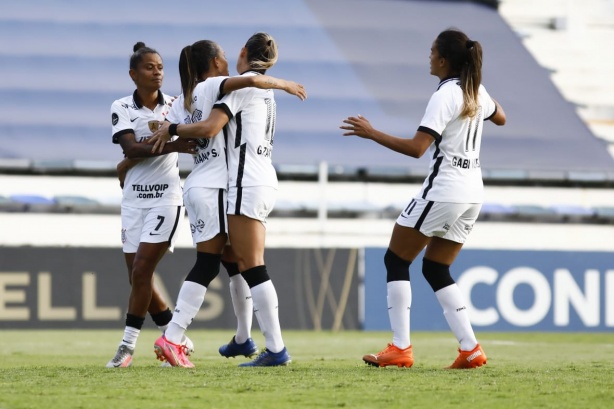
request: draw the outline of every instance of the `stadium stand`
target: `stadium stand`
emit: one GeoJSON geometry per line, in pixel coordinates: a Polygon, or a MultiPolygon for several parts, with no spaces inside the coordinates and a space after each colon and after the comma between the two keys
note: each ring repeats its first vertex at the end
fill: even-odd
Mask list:
{"type": "MultiPolygon", "coordinates": [[[[255,31],[269,31],[279,42],[281,59],[269,74],[296,80],[306,85],[310,97],[304,103],[279,92],[277,136],[274,157],[281,181],[317,181],[321,162],[326,162],[330,181],[367,182],[421,182],[427,172],[427,157],[417,161],[400,156],[358,138],[343,138],[338,127],[345,116],[361,113],[390,133],[410,136],[417,127],[427,100],[436,86],[436,79],[428,74],[428,52],[434,35],[449,26],[458,26],[483,43],[485,50],[484,81],[490,92],[505,107],[509,120],[505,127],[487,126],[482,158],[485,182],[491,186],[566,186],[583,198],[585,187],[611,187],[614,182],[614,163],[602,139],[596,138],[577,113],[577,105],[587,101],[568,102],[551,81],[552,69],[542,67],[523,45],[528,34],[513,30],[499,13],[496,1],[288,0],[270,7],[234,0],[211,4],[187,2],[185,8],[169,8],[159,0],[148,2],[148,9],[165,9],[165,21],[152,20],[137,4],[108,0],[104,4],[58,0],[36,0],[26,3],[13,2],[0,16],[0,35],[13,40],[0,43],[0,105],[5,119],[0,127],[0,179],[0,212],[119,213],[120,193],[114,179],[102,192],[87,187],[91,175],[111,176],[121,155],[119,147],[111,143],[109,113],[111,101],[132,91],[127,65],[133,43],[142,40],[160,51],[166,64],[165,92],[179,93],[177,66],[179,49],[197,39],[210,38],[224,46],[232,72],[240,46],[255,31]],[[73,180],[42,194],[38,181],[9,183],[6,174],[84,175],[82,183],[73,180]],[[244,13],[227,13],[232,8],[243,8],[244,13]],[[64,188],[71,183],[78,188],[64,188]]],[[[480,217],[485,221],[590,223],[614,224],[614,208],[605,200],[564,199],[548,201],[535,194],[524,196],[513,193],[488,198],[480,217]]],[[[314,189],[309,195],[286,194],[279,198],[273,217],[316,217],[324,211],[328,218],[394,218],[405,204],[406,195],[364,195],[365,183],[341,194],[314,189]]],[[[181,163],[184,175],[191,169],[190,157],[184,156],[181,163]]],[[[502,4],[513,13],[512,0],[502,4]]],[[[510,21],[519,20],[519,10],[510,21]]]]}
{"type": "MultiPolygon", "coordinates": [[[[483,43],[485,50],[484,81],[493,96],[500,100],[510,119],[505,128],[487,127],[482,162],[486,179],[528,180],[544,171],[557,180],[566,180],[580,173],[585,180],[608,181],[614,180],[614,163],[602,140],[594,137],[575,111],[575,106],[564,99],[549,78],[550,73],[534,60],[491,2],[444,1],[288,0],[271,7],[235,0],[215,3],[189,2],[183,7],[166,7],[168,3],[156,0],[147,3],[147,10],[165,10],[163,22],[143,11],[139,3],[109,0],[102,3],[38,0],[12,3],[1,15],[0,36],[13,39],[0,43],[0,105],[5,119],[0,127],[0,158],[28,160],[35,169],[100,171],[111,168],[121,155],[119,148],[110,142],[109,106],[113,100],[132,92],[127,65],[132,45],[141,39],[159,50],[166,63],[165,91],[174,95],[180,90],[176,66],[180,48],[198,39],[211,38],[225,47],[231,68],[245,39],[260,29],[272,33],[279,42],[281,59],[269,74],[297,80],[306,86],[310,97],[304,103],[278,92],[278,125],[274,159],[282,172],[285,166],[312,166],[324,160],[348,176],[421,173],[427,160],[414,161],[376,147],[364,140],[341,138],[338,127],[345,116],[361,113],[391,133],[410,136],[416,129],[428,98],[436,86],[436,79],[428,75],[428,51],[435,35],[449,26],[458,26],[483,43]],[[240,7],[241,13],[227,12],[240,7]]],[[[182,166],[190,166],[188,157],[182,166]]]]}

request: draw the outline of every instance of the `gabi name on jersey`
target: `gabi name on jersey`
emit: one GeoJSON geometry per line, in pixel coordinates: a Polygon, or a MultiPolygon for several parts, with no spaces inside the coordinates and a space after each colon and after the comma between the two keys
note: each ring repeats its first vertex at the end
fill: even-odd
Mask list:
{"type": "Polygon", "coordinates": [[[465,159],[454,156],[452,160],[452,166],[458,168],[463,169],[467,169],[480,168],[480,165],[479,158],[471,159],[465,159]]]}

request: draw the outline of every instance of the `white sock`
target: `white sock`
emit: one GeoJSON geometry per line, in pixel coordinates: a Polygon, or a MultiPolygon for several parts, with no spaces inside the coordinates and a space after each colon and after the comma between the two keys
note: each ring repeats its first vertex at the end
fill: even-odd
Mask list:
{"type": "Polygon", "coordinates": [[[278,297],[274,286],[271,280],[269,280],[251,288],[254,310],[260,328],[265,338],[266,348],[275,353],[279,352],[285,347],[282,339],[278,313],[278,297]]]}
{"type": "Polygon", "coordinates": [[[392,281],[387,283],[387,297],[388,313],[393,333],[393,344],[401,349],[405,349],[411,345],[410,340],[410,310],[412,299],[412,294],[410,281],[399,280],[401,281],[392,281]]]}
{"type": "Polygon", "coordinates": [[[131,349],[135,349],[137,340],[140,333],[140,330],[133,327],[127,326],[125,328],[124,335],[122,341],[119,345],[125,345],[131,348],[131,349]]]}
{"type": "Polygon", "coordinates": [[[185,331],[191,323],[201,307],[204,300],[207,289],[205,286],[191,281],[184,281],[178,295],[177,304],[173,313],[173,317],[165,333],[166,339],[175,344],[180,344],[183,338],[185,331]]]}
{"type": "Polygon", "coordinates": [[[452,284],[437,291],[435,294],[443,309],[444,315],[452,331],[460,344],[460,349],[464,351],[469,351],[475,348],[477,344],[477,340],[473,331],[466,306],[460,290],[456,284],[452,284]]]}
{"type": "Polygon", "coordinates": [[[167,324],[163,326],[157,326],[162,333],[164,334],[166,330],[167,329],[169,324],[167,324]]]}
{"type": "Polygon", "coordinates": [[[241,344],[247,341],[247,339],[251,337],[251,331],[253,315],[253,304],[251,292],[247,283],[243,277],[239,274],[230,277],[230,283],[229,285],[233,308],[237,321],[237,329],[235,337],[235,342],[241,344]]]}

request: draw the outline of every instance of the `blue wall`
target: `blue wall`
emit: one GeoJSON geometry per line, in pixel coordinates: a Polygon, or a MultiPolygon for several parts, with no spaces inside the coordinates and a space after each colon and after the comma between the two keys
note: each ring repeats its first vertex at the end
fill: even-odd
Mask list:
{"type": "MultiPolygon", "coordinates": [[[[614,253],[602,252],[475,250],[466,249],[461,252],[451,270],[452,275],[467,296],[467,304],[475,330],[532,331],[614,331],[614,253]]],[[[364,330],[389,330],[386,299],[386,275],[383,259],[386,248],[368,248],[365,252],[365,309],[364,330]]],[[[410,266],[413,299],[410,319],[412,330],[449,330],[442,311],[430,287],[422,275],[422,253],[410,266]]]]}

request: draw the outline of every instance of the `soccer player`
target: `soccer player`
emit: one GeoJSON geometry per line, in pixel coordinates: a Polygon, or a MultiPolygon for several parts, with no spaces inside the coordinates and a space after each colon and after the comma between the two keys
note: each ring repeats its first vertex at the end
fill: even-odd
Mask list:
{"type": "MultiPolygon", "coordinates": [[[[230,343],[219,348],[220,354],[227,357],[256,355],[258,348],[250,337],[253,312],[250,290],[246,282],[239,273],[238,265],[232,258],[231,247],[225,247],[227,240],[227,224],[226,209],[228,176],[225,135],[221,132],[211,138],[197,139],[197,150],[194,156],[194,167],[186,180],[184,188],[184,201],[188,212],[193,239],[197,252],[196,262],[181,287],[172,320],[164,335],[156,341],[154,347],[159,359],[168,361],[172,366],[193,367],[180,344],[185,332],[203,303],[209,285],[219,272],[221,261],[230,275],[231,298],[237,321],[237,331],[230,343]],[[226,259],[221,259],[223,250],[226,259]]],[[[182,94],[173,106],[166,120],[186,124],[194,123],[208,117],[215,102],[223,96],[244,87],[277,88],[299,96],[304,93],[304,88],[299,84],[262,75],[228,77],[228,64],[223,51],[219,45],[209,40],[202,40],[183,48],[180,55],[179,68],[182,87],[182,94]]]]}
{"type": "Polygon", "coordinates": [[[411,367],[414,361],[410,337],[410,310],[412,298],[409,271],[410,264],[426,246],[422,271],[442,307],[445,318],[460,345],[458,358],[448,368],[455,369],[475,368],[487,363],[486,355],[476,339],[462,295],[450,273],[450,268],[472,229],[480,210],[483,199],[483,185],[479,159],[483,122],[488,119],[497,125],[504,125],[506,120],[504,111],[481,84],[482,48],[479,42],[471,40],[461,31],[449,29],[440,33],[432,44],[430,56],[430,73],[439,78],[439,85],[431,98],[415,135],[410,139],[393,136],[374,129],[364,116],[348,117],[340,128],[347,131],[342,135],[353,135],[368,139],[399,153],[417,158],[427,152],[431,159],[429,173],[421,189],[402,212],[396,221],[384,260],[387,273],[387,294],[388,312],[393,334],[392,343],[379,353],[364,355],[363,360],[368,364],[380,367],[394,365],[401,367],[411,367]]]}
{"type": "MultiPolygon", "coordinates": [[[[204,121],[192,124],[167,124],[157,131],[149,142],[154,144],[152,149],[158,153],[173,134],[183,138],[212,138],[228,124],[227,153],[228,157],[229,183],[227,210],[229,237],[239,270],[249,287],[252,295],[254,312],[265,338],[266,348],[255,359],[239,366],[276,366],[289,364],[291,360],[282,338],[278,314],[278,300],[276,290],[269,276],[264,262],[265,222],[275,203],[278,184],[276,173],[271,160],[275,127],[276,109],[273,91],[251,88],[246,88],[228,94],[215,104],[208,118],[204,121]]],[[[236,70],[245,77],[262,75],[277,62],[278,54],[276,41],[268,33],[257,33],[250,37],[240,52],[236,70]]],[[[303,90],[294,94],[303,100],[306,95],[303,90]]]]}
{"type": "MultiPolygon", "coordinates": [[[[178,152],[195,153],[195,142],[190,140],[178,140],[167,144],[164,150],[158,153],[152,153],[150,146],[144,142],[152,133],[147,123],[164,119],[170,108],[171,97],[162,93],[161,89],[164,73],[162,58],[157,51],[140,42],[133,47],[134,52],[131,57],[129,74],[137,87],[133,94],[114,101],[111,107],[112,131],[112,142],[120,144],[132,167],[125,171],[121,212],[122,227],[121,236],[131,289],[123,337],[115,356],[105,365],[110,368],[130,366],[138,337],[148,311],[157,326],[164,331],[172,317],[172,313],[153,283],[154,269],[167,250],[172,251],[184,211],[182,204],[181,189],[178,166],[178,152]]],[[[186,349],[191,349],[191,341],[185,339],[183,343],[186,349]]]]}

